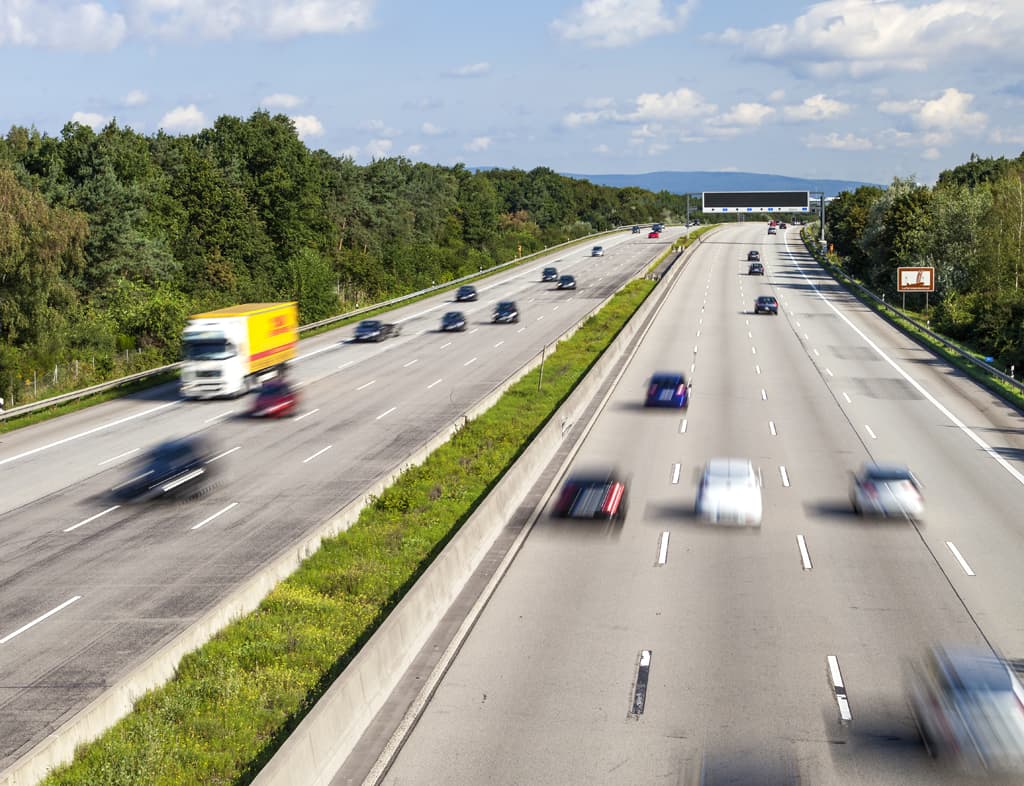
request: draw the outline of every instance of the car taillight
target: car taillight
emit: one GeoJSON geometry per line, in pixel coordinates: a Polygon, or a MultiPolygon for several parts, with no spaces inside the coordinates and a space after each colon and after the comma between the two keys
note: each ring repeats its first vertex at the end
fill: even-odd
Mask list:
{"type": "Polygon", "coordinates": [[[877,497],[878,493],[877,489],[874,483],[865,482],[862,487],[867,494],[871,497],[877,497]]]}
{"type": "Polygon", "coordinates": [[[651,397],[656,397],[658,389],[657,385],[651,385],[649,389],[648,396],[651,397]]]}
{"type": "Polygon", "coordinates": [[[617,509],[625,487],[619,483],[614,483],[610,488],[606,496],[601,511],[610,515],[614,514],[617,509]]]}
{"type": "Polygon", "coordinates": [[[685,394],[686,390],[686,384],[680,384],[676,390],[676,396],[681,397],[685,394]]]}

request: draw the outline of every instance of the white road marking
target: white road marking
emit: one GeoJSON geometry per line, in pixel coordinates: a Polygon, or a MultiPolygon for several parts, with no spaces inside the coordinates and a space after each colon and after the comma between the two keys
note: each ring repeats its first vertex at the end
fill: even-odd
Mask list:
{"type": "Polygon", "coordinates": [[[453,342],[449,341],[441,346],[440,349],[443,349],[448,347],[452,345],[453,342]]]}
{"type": "Polygon", "coordinates": [[[372,380],[356,388],[357,391],[360,391],[369,387],[374,384],[376,380],[372,380]]]}
{"type": "Polygon", "coordinates": [[[233,502],[217,512],[190,528],[192,530],[197,530],[235,507],[240,503],[236,502],[233,502]]]}
{"type": "Polygon", "coordinates": [[[318,412],[320,408],[316,408],[296,417],[294,420],[297,421],[314,414],[318,412]]]}
{"type": "Polygon", "coordinates": [[[757,470],[758,478],[758,486],[762,488],[763,488],[764,485],[762,471],[760,467],[759,466],[757,470]]]}
{"type": "Polygon", "coordinates": [[[679,463],[675,463],[673,466],[672,483],[677,484],[679,483],[681,468],[679,463]]]}
{"type": "Polygon", "coordinates": [[[946,541],[947,546],[968,576],[974,576],[976,575],[957,548],[952,542],[946,541]]]}
{"type": "Polygon", "coordinates": [[[773,436],[777,435],[776,427],[774,423],[774,421],[769,421],[769,425],[770,431],[773,436]]]}
{"type": "Polygon", "coordinates": [[[102,466],[133,454],[139,452],[140,448],[134,448],[111,458],[106,459],[100,462],[99,462],[98,466],[102,466]]]}
{"type": "Polygon", "coordinates": [[[695,368],[695,364],[693,363],[691,363],[691,376],[695,368]]]}
{"type": "Polygon", "coordinates": [[[553,308],[553,312],[555,310],[558,310],[559,306],[557,305],[556,304],[553,308]]]}
{"type": "Polygon", "coordinates": [[[761,370],[759,365],[757,364],[755,364],[755,370],[758,375],[762,374],[761,373],[761,370]]]}
{"type": "Polygon", "coordinates": [[[790,482],[788,474],[785,465],[780,465],[780,472],[782,483],[784,487],[790,487],[790,482]]]}
{"type": "Polygon", "coordinates": [[[679,432],[681,433],[685,433],[687,429],[687,419],[685,418],[684,417],[681,421],[679,432]]]}
{"type": "Polygon", "coordinates": [[[477,357],[474,357],[464,363],[464,367],[469,365],[473,363],[477,360],[477,357]]]}
{"type": "Polygon", "coordinates": [[[834,377],[834,375],[830,368],[826,367],[825,370],[825,371],[830,377],[834,377]]]}
{"type": "Polygon", "coordinates": [[[845,687],[840,670],[837,657],[830,654],[827,658],[830,675],[835,695],[840,712],[840,716],[843,721],[848,722],[852,719],[845,687]]]}
{"type": "Polygon", "coordinates": [[[375,420],[379,420],[385,417],[396,410],[398,407],[392,407],[376,417],[375,420]]]}
{"type": "Polygon", "coordinates": [[[659,554],[657,564],[660,565],[664,565],[667,560],[667,556],[670,534],[668,531],[663,531],[660,537],[659,554]]]}
{"type": "Polygon", "coordinates": [[[750,331],[748,331],[748,338],[752,338],[752,332],[750,331]]]}
{"type": "Polygon", "coordinates": [[[215,456],[204,463],[209,464],[234,452],[240,449],[241,446],[236,446],[232,448],[215,456]]]}
{"type": "Polygon", "coordinates": [[[800,327],[801,325],[802,324],[798,321],[796,321],[795,324],[796,327],[800,327]]]}
{"type": "Polygon", "coordinates": [[[877,439],[877,437],[869,425],[865,424],[865,429],[869,435],[872,439],[877,439]]]}
{"type": "Polygon", "coordinates": [[[321,455],[332,448],[334,445],[329,445],[315,453],[308,458],[304,459],[302,463],[307,463],[321,455]]]}
{"type": "Polygon", "coordinates": [[[205,420],[204,419],[204,424],[208,424],[233,414],[235,410],[227,410],[205,420]]]}
{"type": "Polygon", "coordinates": [[[179,399],[149,409],[139,413],[112,421],[82,432],[23,452],[7,458],[0,460],[0,466],[73,441],[113,427],[180,404],[184,399],[179,399]]]}
{"type": "Polygon", "coordinates": [[[697,354],[698,352],[698,346],[696,345],[694,345],[693,354],[697,354]]]}
{"type": "Polygon", "coordinates": [[[700,337],[701,333],[701,331],[699,328],[696,333],[696,337],[700,337]]]}
{"type": "Polygon", "coordinates": [[[529,298],[527,302],[530,303],[535,301],[535,298],[529,298]]]}
{"type": "Polygon", "coordinates": [[[479,331],[479,328],[475,328],[469,331],[469,335],[471,335],[479,331]]]}
{"type": "Polygon", "coordinates": [[[845,400],[845,401],[849,404],[853,403],[851,399],[846,392],[843,392],[842,394],[845,400]]]}
{"type": "Polygon", "coordinates": [[[543,319],[544,317],[544,315],[542,315],[537,317],[537,321],[539,321],[543,319]]]}
{"type": "Polygon", "coordinates": [[[767,397],[766,390],[762,388],[761,391],[762,400],[766,401],[767,397]]]}
{"type": "Polygon", "coordinates": [[[442,378],[439,378],[427,386],[428,390],[435,386],[441,382],[442,382],[442,378]]]}
{"type": "Polygon", "coordinates": [[[756,347],[752,346],[751,348],[752,352],[752,354],[756,354],[756,347]]]}
{"type": "Polygon", "coordinates": [[[525,326],[520,328],[517,331],[517,333],[520,333],[527,329],[526,328],[525,326]]]}
{"type": "Polygon", "coordinates": [[[82,596],[76,595],[32,621],[24,625],[20,628],[0,639],[0,644],[4,644],[24,632],[79,600],[82,596]]]}
{"type": "Polygon", "coordinates": [[[820,357],[820,355],[819,351],[815,348],[812,350],[815,356],[820,357]]]}
{"type": "Polygon", "coordinates": [[[101,512],[94,515],[86,519],[63,530],[64,533],[68,533],[105,515],[119,508],[119,505],[114,505],[101,512]]]}
{"type": "Polygon", "coordinates": [[[409,361],[402,366],[403,368],[407,368],[414,364],[418,362],[418,358],[409,361]]]}
{"type": "Polygon", "coordinates": [[[354,365],[355,361],[349,360],[339,366],[338,365],[338,370],[342,370],[352,365],[354,365]]]}
{"type": "Polygon", "coordinates": [[[803,336],[805,340],[809,340],[809,337],[807,333],[804,333],[803,336]]]}
{"type": "Polygon", "coordinates": [[[803,570],[812,570],[812,564],[809,555],[804,536],[800,534],[796,536],[800,553],[803,570]]]}
{"type": "Polygon", "coordinates": [[[505,343],[503,339],[502,341],[497,342],[494,346],[494,348],[498,348],[499,347],[505,343]]]}

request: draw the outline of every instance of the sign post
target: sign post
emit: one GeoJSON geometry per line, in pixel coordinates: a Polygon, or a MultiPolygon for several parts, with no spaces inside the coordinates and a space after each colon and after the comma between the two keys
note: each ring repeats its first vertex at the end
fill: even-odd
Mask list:
{"type": "Polygon", "coordinates": [[[924,292],[926,296],[925,311],[927,316],[929,293],[934,291],[935,285],[934,267],[897,267],[897,290],[903,294],[903,308],[905,312],[905,298],[907,292],[924,292]]]}

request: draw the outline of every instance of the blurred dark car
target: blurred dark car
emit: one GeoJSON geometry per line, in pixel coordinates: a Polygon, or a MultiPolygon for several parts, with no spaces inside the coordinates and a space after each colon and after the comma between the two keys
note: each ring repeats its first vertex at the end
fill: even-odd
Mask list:
{"type": "Polygon", "coordinates": [[[463,312],[457,311],[449,311],[444,314],[441,321],[441,325],[440,329],[443,331],[464,331],[466,328],[466,320],[463,312]]]}
{"type": "Polygon", "coordinates": [[[640,226],[635,224],[632,228],[631,232],[634,234],[639,234],[641,230],[640,226]]]}
{"type": "Polygon", "coordinates": [[[357,342],[363,342],[372,341],[379,342],[391,337],[397,337],[400,333],[401,327],[399,324],[387,323],[377,320],[364,320],[357,324],[354,333],[354,340],[357,342]]]}
{"type": "Polygon", "coordinates": [[[126,502],[138,502],[164,497],[177,496],[194,492],[206,484],[213,477],[209,461],[213,450],[208,440],[198,435],[193,435],[160,443],[137,463],[132,476],[112,489],[114,496],[126,502]]]}
{"type": "Polygon", "coordinates": [[[494,323],[515,323],[519,321],[519,313],[515,302],[511,301],[501,301],[496,305],[492,320],[494,323]]]}
{"type": "Polygon", "coordinates": [[[755,250],[749,250],[747,257],[747,262],[756,261],[760,261],[760,256],[759,251],[755,250]]]}
{"type": "Polygon", "coordinates": [[[544,267],[541,277],[543,282],[557,281],[559,275],[556,267],[544,267]]]}
{"type": "Polygon", "coordinates": [[[561,290],[568,289],[576,290],[576,281],[573,275],[563,275],[558,279],[557,288],[561,290]]]}
{"type": "Polygon", "coordinates": [[[614,470],[579,473],[567,479],[558,497],[553,509],[553,516],[560,518],[612,519],[623,519],[627,512],[627,488],[625,480],[614,470]]]}
{"type": "Polygon", "coordinates": [[[604,247],[597,245],[592,248],[591,255],[593,257],[603,257],[605,254],[604,247]]]}
{"type": "Polygon", "coordinates": [[[472,285],[462,285],[457,291],[455,297],[455,302],[477,301],[477,289],[472,285]]]}
{"type": "Polygon", "coordinates": [[[754,314],[762,313],[778,315],[778,300],[773,296],[760,296],[755,300],[754,309],[754,314]]]}
{"type": "Polygon", "coordinates": [[[684,375],[680,372],[660,372],[653,375],[648,386],[645,403],[646,407],[665,407],[684,408],[688,407],[690,387],[684,375]]]}
{"type": "Polygon", "coordinates": [[[786,228],[787,230],[787,224],[784,222],[779,225],[781,229],[785,230],[786,228]]]}
{"type": "Polygon", "coordinates": [[[656,239],[660,237],[660,232],[658,231],[653,230],[648,233],[648,238],[651,239],[656,239]]]}
{"type": "Polygon", "coordinates": [[[759,262],[753,262],[749,265],[748,272],[749,275],[765,275],[765,270],[763,264],[759,262]]]}
{"type": "Polygon", "coordinates": [[[660,233],[664,229],[664,225],[658,222],[652,223],[652,231],[660,233]]]}
{"type": "Polygon", "coordinates": [[[260,387],[249,413],[251,417],[280,417],[292,415],[299,404],[300,396],[296,388],[284,378],[276,377],[263,383],[260,387]]]}

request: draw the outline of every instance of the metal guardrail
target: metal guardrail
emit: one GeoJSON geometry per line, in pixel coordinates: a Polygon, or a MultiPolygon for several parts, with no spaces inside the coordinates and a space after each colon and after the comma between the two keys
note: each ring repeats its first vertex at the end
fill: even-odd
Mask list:
{"type": "MultiPolygon", "coordinates": [[[[1001,371],[987,362],[977,358],[947,338],[933,331],[927,326],[902,312],[890,303],[879,297],[838,268],[849,285],[857,289],[861,294],[875,302],[884,310],[906,321],[955,354],[991,375],[1014,387],[1024,395],[1024,381],[1018,380],[1001,371]]],[[[817,239],[810,241],[801,233],[801,238],[813,257],[828,270],[838,269],[822,252],[817,239]]]]}
{"type": "MultiPolygon", "coordinates": [[[[435,292],[451,288],[464,282],[487,276],[557,250],[635,226],[631,224],[577,238],[476,272],[468,275],[414,292],[298,327],[299,333],[354,318],[363,314],[407,302],[435,292]]],[[[143,379],[176,370],[181,366],[181,361],[94,385],[89,387],[51,397],[35,402],[0,411],[0,423],[5,420],[66,403],[143,379]]],[[[640,223],[641,227],[650,225],[640,223]]]]}

